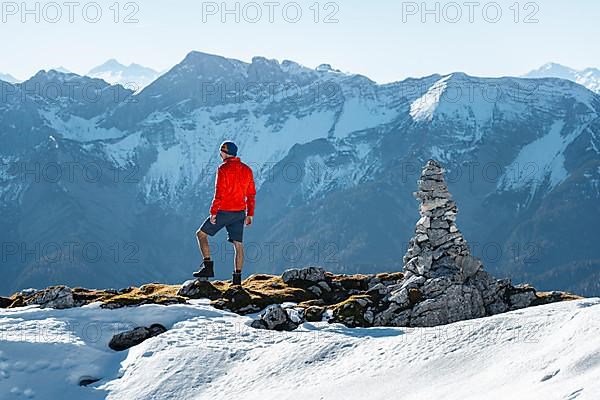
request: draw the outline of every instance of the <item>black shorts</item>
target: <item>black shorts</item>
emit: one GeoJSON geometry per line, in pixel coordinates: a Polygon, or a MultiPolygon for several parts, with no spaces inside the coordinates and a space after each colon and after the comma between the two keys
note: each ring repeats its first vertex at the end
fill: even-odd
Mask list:
{"type": "Polygon", "coordinates": [[[200,229],[209,236],[213,236],[217,233],[224,227],[225,227],[228,233],[227,241],[234,242],[232,241],[243,242],[243,236],[244,224],[246,215],[246,211],[218,211],[216,217],[216,223],[212,224],[210,221],[210,217],[206,219],[200,229]]]}

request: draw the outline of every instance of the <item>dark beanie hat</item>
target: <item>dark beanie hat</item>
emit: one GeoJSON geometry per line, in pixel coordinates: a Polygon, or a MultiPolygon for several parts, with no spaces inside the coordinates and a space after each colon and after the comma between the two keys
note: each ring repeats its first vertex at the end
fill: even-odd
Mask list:
{"type": "Polygon", "coordinates": [[[232,156],[237,156],[238,147],[233,142],[229,141],[226,141],[222,143],[220,150],[232,156]]]}

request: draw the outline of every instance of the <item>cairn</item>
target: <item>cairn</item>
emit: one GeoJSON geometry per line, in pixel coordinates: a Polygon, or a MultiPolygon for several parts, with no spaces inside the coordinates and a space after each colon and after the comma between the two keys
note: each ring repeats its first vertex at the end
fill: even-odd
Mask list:
{"type": "Polygon", "coordinates": [[[463,282],[482,269],[482,263],[471,255],[467,243],[456,225],[456,221],[458,209],[449,192],[443,176],[444,171],[436,161],[429,160],[422,171],[421,178],[418,182],[419,191],[415,192],[414,196],[422,201],[419,210],[421,217],[416,225],[414,237],[410,240],[408,249],[404,259],[405,276],[408,278],[413,275],[422,276],[426,278],[451,277],[457,277],[463,282]]]}
{"type": "Polygon", "coordinates": [[[444,170],[435,160],[429,160],[422,171],[415,197],[421,201],[419,210],[420,218],[416,225],[414,237],[410,240],[408,249],[404,258],[404,279],[402,283],[389,288],[389,292],[381,303],[383,309],[375,314],[374,325],[411,326],[415,327],[436,326],[464,320],[492,315],[529,306],[536,300],[535,289],[527,285],[513,287],[509,279],[497,280],[483,270],[482,262],[472,255],[465,239],[456,225],[456,221],[458,209],[449,192],[443,176],[444,170]]]}

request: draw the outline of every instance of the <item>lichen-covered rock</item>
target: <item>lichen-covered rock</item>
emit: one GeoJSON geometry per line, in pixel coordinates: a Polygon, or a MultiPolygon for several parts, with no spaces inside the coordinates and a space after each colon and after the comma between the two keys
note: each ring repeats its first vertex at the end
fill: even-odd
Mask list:
{"type": "Polygon", "coordinates": [[[396,303],[392,302],[393,303],[389,303],[388,307],[374,316],[373,325],[376,326],[394,326],[399,327],[406,326],[410,326],[410,318],[412,310],[410,308],[402,307],[396,303]]]}
{"type": "Polygon", "coordinates": [[[375,286],[381,284],[387,287],[395,285],[403,281],[404,279],[404,272],[392,272],[390,273],[378,273],[368,281],[368,290],[375,286]]]}
{"type": "Polygon", "coordinates": [[[214,285],[207,281],[192,280],[188,280],[180,288],[177,293],[178,296],[186,297],[192,299],[207,298],[211,300],[216,300],[222,296],[222,291],[216,288],[214,285]]]}
{"type": "Polygon", "coordinates": [[[232,311],[237,311],[245,308],[252,305],[252,297],[249,292],[241,287],[232,286],[224,292],[223,291],[222,297],[217,300],[213,304],[218,306],[218,308],[224,308],[228,309],[232,311]]]}
{"type": "Polygon", "coordinates": [[[536,299],[536,292],[534,288],[528,285],[518,285],[515,287],[509,288],[508,293],[509,302],[511,310],[521,309],[522,308],[529,307],[536,299]]]}
{"type": "Polygon", "coordinates": [[[315,294],[317,296],[321,296],[323,292],[321,288],[319,286],[315,285],[308,287],[308,290],[315,294]]]}
{"type": "Polygon", "coordinates": [[[110,348],[116,351],[123,351],[137,345],[150,338],[168,331],[165,327],[159,324],[154,324],[149,327],[138,327],[132,330],[120,333],[114,336],[109,343],[110,348]]]}
{"type": "Polygon", "coordinates": [[[409,307],[410,305],[410,301],[408,295],[408,289],[404,287],[403,287],[399,289],[390,294],[390,295],[388,299],[389,301],[394,303],[399,307],[395,309],[404,309],[409,307]]]}
{"type": "Polygon", "coordinates": [[[177,295],[178,287],[174,286],[153,283],[144,285],[139,288],[129,288],[120,291],[115,295],[107,295],[102,301],[101,308],[112,309],[150,304],[169,305],[186,303],[186,298],[177,295]]]}
{"type": "Polygon", "coordinates": [[[258,318],[251,323],[251,326],[258,329],[264,329],[282,331],[290,331],[295,329],[298,327],[298,323],[294,322],[285,309],[279,304],[268,305],[260,314],[258,318]]]}
{"type": "Polygon", "coordinates": [[[483,266],[481,261],[474,257],[469,254],[463,256],[461,255],[457,256],[456,261],[460,268],[461,274],[463,281],[465,281],[469,278],[473,276],[478,272],[482,270],[483,266]]]}
{"type": "Polygon", "coordinates": [[[425,281],[421,289],[422,295],[426,298],[431,298],[436,297],[445,292],[449,287],[453,285],[453,280],[449,277],[440,277],[438,278],[430,279],[425,281]]]}
{"type": "Polygon", "coordinates": [[[73,293],[71,288],[64,286],[54,286],[41,291],[36,292],[35,294],[26,301],[28,305],[38,305],[42,308],[48,308],[65,309],[75,307],[75,302],[73,297],[73,293]]]}
{"type": "Polygon", "coordinates": [[[332,319],[328,322],[339,322],[350,327],[364,327],[371,326],[374,320],[373,309],[373,301],[369,296],[361,295],[355,295],[333,307],[332,319]]]}
{"type": "Polygon", "coordinates": [[[312,285],[315,283],[326,280],[326,272],[323,268],[314,266],[297,269],[289,269],[285,271],[282,275],[283,282],[289,285],[302,284],[307,284],[312,285]]]}
{"type": "Polygon", "coordinates": [[[305,311],[303,308],[299,307],[291,306],[293,307],[284,307],[284,309],[288,315],[289,319],[297,325],[298,325],[302,324],[305,320],[305,311]]]}
{"type": "Polygon", "coordinates": [[[420,327],[429,327],[446,324],[462,320],[482,317],[486,316],[486,312],[481,295],[479,291],[469,286],[454,285],[450,287],[442,294],[434,298],[427,299],[415,305],[410,316],[411,326],[420,327]]]}
{"type": "Polygon", "coordinates": [[[309,307],[305,309],[305,313],[304,313],[306,321],[311,322],[317,322],[322,320],[323,319],[323,315],[325,311],[325,308],[320,306],[309,306],[309,307]]]}
{"type": "Polygon", "coordinates": [[[373,298],[377,300],[383,299],[389,292],[389,286],[387,286],[382,283],[379,283],[369,288],[366,292],[366,294],[373,298]]]}
{"type": "Polygon", "coordinates": [[[364,291],[369,289],[369,284],[372,279],[371,275],[358,274],[354,275],[345,275],[342,274],[334,276],[333,281],[341,286],[344,290],[351,291],[364,291]]]}

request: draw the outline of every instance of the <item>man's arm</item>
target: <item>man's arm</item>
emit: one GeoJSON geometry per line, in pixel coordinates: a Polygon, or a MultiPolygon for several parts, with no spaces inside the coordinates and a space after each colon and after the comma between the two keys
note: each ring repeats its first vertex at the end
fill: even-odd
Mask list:
{"type": "Polygon", "coordinates": [[[255,184],[252,171],[249,167],[250,178],[246,193],[246,200],[247,216],[252,217],[254,216],[255,206],[255,199],[256,193],[255,184]]]}
{"type": "Polygon", "coordinates": [[[219,167],[216,174],[215,185],[215,191],[214,196],[210,210],[210,215],[215,216],[219,209],[222,202],[223,197],[224,185],[225,185],[223,173],[219,167]]]}

